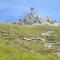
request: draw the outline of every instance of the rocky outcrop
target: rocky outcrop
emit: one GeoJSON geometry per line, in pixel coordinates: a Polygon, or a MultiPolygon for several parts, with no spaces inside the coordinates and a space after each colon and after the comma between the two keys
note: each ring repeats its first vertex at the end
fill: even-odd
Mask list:
{"type": "Polygon", "coordinates": [[[48,16],[40,17],[36,12],[32,11],[25,16],[23,17],[25,18],[21,19],[17,22],[18,24],[31,25],[56,25],[57,27],[56,22],[52,17],[48,16]]]}

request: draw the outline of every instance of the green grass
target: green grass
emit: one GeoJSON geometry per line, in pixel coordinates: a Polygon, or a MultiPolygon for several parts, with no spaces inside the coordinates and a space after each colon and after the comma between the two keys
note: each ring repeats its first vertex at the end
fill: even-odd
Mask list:
{"type": "Polygon", "coordinates": [[[49,52],[51,53],[45,52],[46,48],[45,49],[42,43],[35,42],[31,40],[32,41],[24,41],[20,38],[18,34],[15,33],[20,33],[34,36],[41,36],[41,33],[45,32],[49,30],[54,30],[56,35],[59,36],[60,36],[60,27],[57,27],[53,26],[55,27],[51,26],[25,26],[21,25],[9,24],[3,23],[5,24],[0,23],[0,35],[3,34],[8,34],[8,33],[12,35],[13,35],[14,38],[13,39],[7,38],[2,38],[4,37],[0,38],[0,60],[58,60],[58,58],[56,54],[57,53],[51,52],[53,53],[49,52]],[[44,52],[45,53],[42,52],[43,50],[44,52]]]}
{"type": "Polygon", "coordinates": [[[23,51],[19,48],[7,46],[0,46],[0,60],[58,60],[57,57],[56,57],[52,54],[45,55],[41,54],[37,55],[39,54],[27,52],[23,51]]]}

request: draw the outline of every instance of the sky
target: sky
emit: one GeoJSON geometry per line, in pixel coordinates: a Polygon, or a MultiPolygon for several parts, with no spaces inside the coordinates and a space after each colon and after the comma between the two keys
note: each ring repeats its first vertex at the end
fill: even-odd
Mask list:
{"type": "Polygon", "coordinates": [[[31,7],[35,9],[36,13],[41,16],[52,16],[54,20],[55,19],[57,22],[60,22],[60,0],[0,0],[0,22],[14,22],[25,16],[29,11],[30,13],[30,9],[31,7]]]}

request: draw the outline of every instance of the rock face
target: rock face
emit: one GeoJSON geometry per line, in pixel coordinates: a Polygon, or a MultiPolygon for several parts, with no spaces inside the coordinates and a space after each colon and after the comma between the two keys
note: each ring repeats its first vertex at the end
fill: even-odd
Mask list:
{"type": "Polygon", "coordinates": [[[42,25],[40,24],[44,25],[48,24],[48,25],[57,23],[56,22],[52,17],[48,16],[40,17],[39,14],[38,16],[36,12],[32,11],[31,12],[27,14],[24,18],[24,19],[19,20],[18,23],[18,24],[22,24],[31,25],[35,25],[33,24],[37,25],[39,24],[42,25]]]}
{"type": "Polygon", "coordinates": [[[38,15],[34,12],[29,13],[26,17],[25,17],[23,21],[25,25],[26,24],[29,24],[40,23],[38,15]]]}

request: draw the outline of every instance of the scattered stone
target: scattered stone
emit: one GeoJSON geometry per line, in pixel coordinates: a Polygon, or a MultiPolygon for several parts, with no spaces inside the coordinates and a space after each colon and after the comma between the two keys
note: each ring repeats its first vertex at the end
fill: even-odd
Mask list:
{"type": "Polygon", "coordinates": [[[42,36],[50,36],[50,34],[56,32],[54,31],[48,31],[43,33],[42,32],[42,36]]]}
{"type": "Polygon", "coordinates": [[[23,40],[32,40],[29,38],[23,38],[23,40]]]}
{"type": "Polygon", "coordinates": [[[48,43],[45,43],[44,46],[45,47],[49,49],[53,48],[52,47],[52,45],[48,43]]]}

